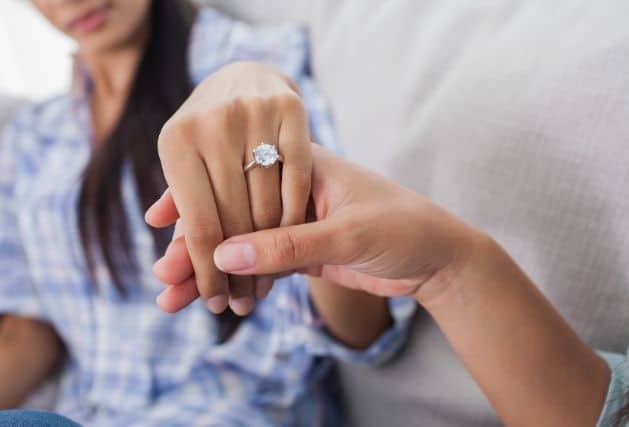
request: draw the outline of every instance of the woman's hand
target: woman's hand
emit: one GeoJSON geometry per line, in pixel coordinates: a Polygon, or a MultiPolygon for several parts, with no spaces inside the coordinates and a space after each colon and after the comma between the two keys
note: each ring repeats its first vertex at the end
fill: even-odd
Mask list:
{"type": "MultiPolygon", "coordinates": [[[[255,63],[238,63],[227,66],[205,80],[163,128],[159,140],[159,153],[169,190],[167,198],[172,197],[176,210],[165,216],[147,216],[148,223],[157,227],[169,226],[180,217],[180,237],[174,240],[166,254],[177,256],[177,248],[185,246],[195,272],[195,288],[170,311],[181,309],[200,294],[212,312],[221,313],[229,304],[235,313],[245,315],[253,308],[255,285],[252,276],[227,276],[216,268],[212,258],[213,249],[225,239],[233,236],[282,225],[294,225],[304,222],[309,195],[312,163],[310,137],[307,115],[294,85],[286,78],[270,68],[255,63]],[[252,150],[262,142],[276,146],[284,160],[282,171],[278,164],[270,168],[255,168],[245,174],[243,167],[252,160],[252,150]]],[[[155,265],[156,275],[166,283],[177,284],[190,278],[179,275],[179,270],[169,268],[168,262],[155,265]]]]}

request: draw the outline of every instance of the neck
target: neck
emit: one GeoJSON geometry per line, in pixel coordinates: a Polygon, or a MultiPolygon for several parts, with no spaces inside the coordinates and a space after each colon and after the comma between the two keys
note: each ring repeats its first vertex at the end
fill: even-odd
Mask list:
{"type": "Polygon", "coordinates": [[[92,52],[80,52],[79,55],[81,60],[87,69],[92,80],[93,88],[93,96],[109,98],[110,97],[125,97],[133,80],[138,65],[149,36],[148,28],[145,28],[127,44],[106,51],[92,52]]]}
{"type": "Polygon", "coordinates": [[[94,142],[104,141],[114,128],[121,115],[124,108],[125,101],[129,95],[133,81],[146,44],[148,43],[149,31],[145,30],[140,32],[133,40],[123,45],[119,45],[114,49],[97,52],[79,52],[80,59],[90,75],[92,84],[90,95],[90,107],[92,131],[92,135],[94,142]]]}

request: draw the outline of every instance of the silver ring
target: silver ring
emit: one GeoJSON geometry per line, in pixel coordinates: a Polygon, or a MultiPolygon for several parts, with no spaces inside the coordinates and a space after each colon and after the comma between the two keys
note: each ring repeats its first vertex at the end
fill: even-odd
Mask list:
{"type": "Polygon", "coordinates": [[[244,171],[245,173],[257,167],[268,168],[272,167],[279,162],[283,162],[283,158],[275,145],[268,144],[262,141],[259,145],[252,150],[253,156],[253,160],[244,167],[244,171]]]}

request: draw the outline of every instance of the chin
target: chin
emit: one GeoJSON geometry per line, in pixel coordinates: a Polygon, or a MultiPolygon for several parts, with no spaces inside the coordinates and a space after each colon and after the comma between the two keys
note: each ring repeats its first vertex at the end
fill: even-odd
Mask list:
{"type": "Polygon", "coordinates": [[[85,37],[80,40],[77,40],[81,51],[87,53],[111,52],[122,48],[127,45],[132,37],[121,35],[119,32],[103,29],[99,34],[95,34],[85,37]]]}

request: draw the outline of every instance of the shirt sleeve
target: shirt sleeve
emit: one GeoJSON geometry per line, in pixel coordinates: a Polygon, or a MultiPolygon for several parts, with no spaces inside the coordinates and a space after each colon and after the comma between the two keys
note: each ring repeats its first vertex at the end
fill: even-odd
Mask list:
{"type": "Polygon", "coordinates": [[[620,354],[604,352],[599,352],[599,354],[609,365],[611,372],[611,379],[603,410],[596,427],[606,427],[615,425],[617,413],[625,405],[629,403],[626,399],[627,393],[629,393],[629,350],[626,356],[620,354]]]}
{"type": "Polygon", "coordinates": [[[44,320],[46,319],[43,309],[34,287],[25,253],[21,244],[18,217],[16,210],[18,203],[15,198],[16,188],[16,178],[18,170],[19,127],[18,120],[14,120],[14,122],[8,125],[0,137],[0,273],[0,314],[12,314],[44,320]]]}
{"type": "Polygon", "coordinates": [[[309,116],[313,141],[339,154],[340,148],[337,142],[334,124],[328,107],[321,93],[313,80],[310,64],[310,50],[307,33],[299,26],[291,24],[253,25],[238,21],[209,8],[204,8],[200,13],[192,31],[189,52],[189,68],[192,81],[195,86],[208,76],[227,64],[239,61],[253,61],[272,66],[293,80],[299,88],[301,96],[309,116]]]}
{"type": "Polygon", "coordinates": [[[239,21],[210,8],[204,8],[200,11],[191,33],[189,51],[189,71],[192,82],[196,85],[208,76],[229,63],[241,61],[252,61],[272,66],[296,81],[306,72],[309,66],[308,59],[309,55],[307,35],[301,27],[291,24],[252,25],[239,21]]]}
{"type": "Polygon", "coordinates": [[[389,307],[394,323],[377,340],[364,350],[357,350],[347,347],[332,336],[326,328],[322,318],[316,309],[310,297],[306,277],[301,275],[294,275],[286,279],[283,279],[284,283],[277,283],[276,286],[282,288],[278,301],[279,311],[283,317],[283,338],[291,353],[302,351],[314,356],[331,357],[335,359],[352,363],[378,365],[389,361],[401,348],[406,341],[410,325],[416,311],[416,302],[409,298],[389,298],[389,307]]]}

